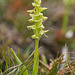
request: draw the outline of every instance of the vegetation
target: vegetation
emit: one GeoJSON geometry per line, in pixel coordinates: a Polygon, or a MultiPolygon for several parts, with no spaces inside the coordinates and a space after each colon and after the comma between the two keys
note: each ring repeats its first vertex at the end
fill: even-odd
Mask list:
{"type": "MultiPolygon", "coordinates": [[[[55,59],[50,57],[49,56],[48,61],[46,55],[41,53],[41,55],[40,52],[41,52],[40,49],[42,49],[38,46],[40,46],[39,42],[43,34],[44,35],[47,37],[45,33],[47,32],[52,35],[53,34],[49,33],[49,30],[43,30],[46,28],[46,29],[50,27],[46,27],[45,28],[43,24],[46,19],[48,18],[43,15],[47,12],[43,11],[47,9],[46,7],[41,7],[42,0],[34,0],[34,4],[33,2],[32,5],[34,7],[30,7],[30,5],[26,5],[28,7],[31,9],[33,8],[33,10],[29,10],[27,11],[29,14],[31,18],[28,23],[27,21],[29,17],[24,15],[28,13],[24,12],[24,10],[19,11],[20,7],[21,9],[25,7],[24,5],[24,3],[28,4],[29,1],[31,5],[31,1],[29,0],[25,1],[25,0],[20,1],[20,0],[13,1],[5,0],[1,0],[0,3],[0,16],[2,21],[0,22],[1,24],[2,22],[6,24],[11,25],[10,27],[11,31],[13,27],[11,26],[14,25],[16,27],[19,33],[16,33],[22,35],[22,37],[19,38],[21,39],[22,39],[23,36],[23,42],[21,45],[21,40],[19,40],[18,39],[19,37],[14,39],[20,41],[15,43],[13,38],[16,36],[11,36],[10,33],[8,37],[8,34],[6,38],[5,39],[5,34],[1,33],[0,36],[0,55],[0,75],[75,75],[75,60],[73,57],[74,60],[70,60],[71,57],[70,56],[68,50],[68,45],[71,50],[71,48],[74,49],[75,47],[72,45],[75,45],[75,40],[73,36],[75,35],[73,34],[72,34],[75,30],[75,26],[70,26],[70,28],[68,24],[69,22],[69,18],[71,7],[72,4],[75,3],[75,0],[62,0],[66,10],[64,15],[63,18],[61,27],[58,31],[60,32],[56,32],[56,36],[57,35],[53,41],[62,46],[65,46],[62,49],[60,56],[58,52],[56,55],[58,56],[55,59]],[[26,47],[25,53],[23,50],[23,56],[19,51],[19,49],[15,50],[15,46],[20,46],[17,48],[24,49],[25,49],[24,46],[26,47]],[[33,40],[30,39],[32,38],[28,38],[32,33],[32,31],[28,31],[26,28],[26,27],[30,30],[32,29],[34,33],[31,37],[32,37],[33,40]],[[33,42],[29,45],[25,42],[28,41],[33,41],[35,40],[35,43],[34,45],[33,43],[33,42]],[[6,8],[5,9],[6,5],[8,7],[7,3],[10,3],[10,7],[8,9],[10,10],[5,10],[6,8]],[[33,47],[33,44],[34,46],[35,44],[35,50],[31,51],[33,47]],[[29,26],[27,26],[31,23],[33,25],[29,26]],[[11,38],[9,41],[9,37],[11,37],[11,38]],[[3,9],[1,8],[2,6],[3,8],[3,9]],[[26,24],[28,25],[23,25],[26,24]],[[17,43],[18,45],[15,44],[17,43]],[[5,13],[5,17],[4,15],[5,13]],[[4,12],[5,11],[7,12],[4,12]],[[72,35],[69,35],[70,34],[72,35]]],[[[49,22],[50,24],[55,23],[55,24],[57,23],[53,21],[55,20],[52,20],[52,22],[49,22]]],[[[8,32],[10,31],[6,31],[10,28],[6,28],[8,29],[4,32],[8,32]]],[[[52,43],[51,44],[58,46],[56,44],[52,43]]],[[[50,45],[45,48],[47,49],[50,45]]],[[[54,46],[51,45],[52,49],[54,46]]],[[[74,52],[72,52],[70,53],[75,54],[74,52]]],[[[54,1],[56,0],[52,0],[52,2],[54,1]]],[[[0,31],[2,29],[1,27],[0,31]]]]}

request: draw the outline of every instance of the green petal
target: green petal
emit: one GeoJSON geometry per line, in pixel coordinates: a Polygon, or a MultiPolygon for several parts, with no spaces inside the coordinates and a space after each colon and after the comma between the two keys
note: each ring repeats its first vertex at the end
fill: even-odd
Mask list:
{"type": "Polygon", "coordinates": [[[36,29],[36,26],[34,25],[30,26],[27,26],[27,27],[29,30],[34,29],[36,29]]]}
{"type": "Polygon", "coordinates": [[[32,3],[33,6],[35,7],[35,6],[39,7],[39,5],[35,3],[32,3]]]}
{"type": "Polygon", "coordinates": [[[29,10],[26,12],[31,13],[35,12],[33,11],[35,10],[29,10]]]}
{"type": "Polygon", "coordinates": [[[44,8],[40,8],[40,12],[41,12],[47,9],[48,8],[42,7],[44,8]]]}
{"type": "Polygon", "coordinates": [[[49,31],[50,30],[41,30],[40,33],[40,35],[42,35],[49,31]]]}
{"type": "Polygon", "coordinates": [[[38,24],[40,25],[36,28],[43,29],[44,29],[44,28],[43,24],[38,24]]]}
{"type": "Polygon", "coordinates": [[[35,34],[31,36],[33,39],[38,39],[38,38],[35,34]]]}
{"type": "Polygon", "coordinates": [[[32,16],[33,18],[34,14],[29,14],[31,18],[32,16]]]}
{"type": "Polygon", "coordinates": [[[44,21],[45,20],[49,18],[48,17],[43,16],[44,21]]]}

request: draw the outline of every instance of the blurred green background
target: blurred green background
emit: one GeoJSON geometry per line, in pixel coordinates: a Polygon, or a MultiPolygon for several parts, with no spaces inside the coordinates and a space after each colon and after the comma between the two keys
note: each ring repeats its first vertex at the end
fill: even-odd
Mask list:
{"type": "MultiPolygon", "coordinates": [[[[34,49],[34,41],[31,37],[31,36],[33,33],[33,31],[29,31],[27,28],[28,25],[30,25],[32,24],[28,22],[29,17],[30,19],[28,12],[27,14],[27,10],[33,9],[32,5],[30,4],[34,1],[32,0],[0,0],[0,59],[1,61],[4,60],[4,56],[3,54],[5,49],[7,55],[7,51],[8,47],[11,48],[13,48],[17,54],[20,54],[21,58],[23,58],[24,61],[24,58],[29,56],[29,55],[34,49]]],[[[42,0],[42,5],[43,7],[47,7],[48,9],[43,12],[48,18],[45,22],[43,22],[45,26],[45,29],[47,29],[50,31],[45,35],[48,35],[48,38],[47,38],[43,36],[42,37],[40,41],[40,45],[41,49],[40,51],[40,55],[44,54],[46,57],[48,59],[52,57],[56,58],[57,54],[57,53],[61,54],[62,47],[66,45],[64,44],[67,44],[69,51],[70,53],[70,51],[74,51],[75,49],[75,1],[73,0],[72,1],[68,0],[42,0]]],[[[75,55],[71,55],[74,57],[75,55]]]]}

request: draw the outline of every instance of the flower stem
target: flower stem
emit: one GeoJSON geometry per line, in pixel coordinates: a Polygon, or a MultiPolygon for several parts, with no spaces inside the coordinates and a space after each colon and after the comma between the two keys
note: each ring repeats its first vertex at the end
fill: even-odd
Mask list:
{"type": "Polygon", "coordinates": [[[68,23],[69,19],[70,9],[70,4],[71,6],[70,0],[66,6],[66,10],[63,21],[62,27],[62,31],[65,33],[67,30],[68,23]]]}
{"type": "Polygon", "coordinates": [[[34,53],[34,58],[36,59],[34,60],[34,64],[33,64],[33,74],[32,75],[37,75],[38,72],[38,66],[39,66],[39,54],[38,53],[39,53],[39,50],[38,49],[39,40],[38,39],[35,40],[35,53],[34,53]],[[38,55],[38,56],[37,55],[38,55]],[[37,56],[37,57],[36,56],[37,56]],[[36,57],[36,58],[35,57],[36,57]]]}

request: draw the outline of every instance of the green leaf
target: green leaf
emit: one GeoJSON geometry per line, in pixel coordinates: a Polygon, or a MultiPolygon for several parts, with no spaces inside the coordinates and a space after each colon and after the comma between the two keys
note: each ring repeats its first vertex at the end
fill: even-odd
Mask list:
{"type": "Polygon", "coordinates": [[[47,60],[45,55],[43,55],[45,54],[41,55],[41,58],[44,64],[47,64],[47,60]]]}
{"type": "MultiPolygon", "coordinates": [[[[12,54],[17,64],[17,65],[22,64],[22,63],[15,53],[11,47],[10,49],[12,54]]],[[[26,75],[28,75],[27,69],[24,73],[26,75]]],[[[21,68],[21,70],[25,68],[24,64],[21,68]]]]}
{"type": "Polygon", "coordinates": [[[11,48],[11,52],[17,64],[18,65],[23,63],[19,60],[19,59],[11,47],[10,50],[11,48]]]}

